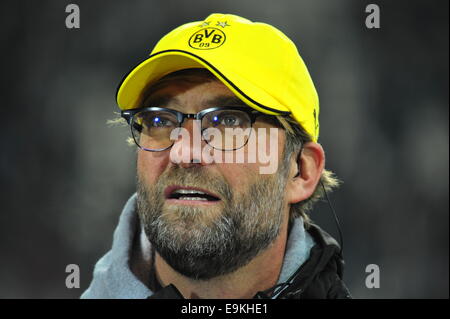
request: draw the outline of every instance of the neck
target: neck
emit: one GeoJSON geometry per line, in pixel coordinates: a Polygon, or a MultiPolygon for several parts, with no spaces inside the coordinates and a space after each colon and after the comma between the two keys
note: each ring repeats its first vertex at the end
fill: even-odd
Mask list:
{"type": "Polygon", "coordinates": [[[157,252],[155,255],[155,265],[157,278],[163,288],[170,284],[174,284],[184,297],[192,299],[199,298],[226,299],[244,299],[253,298],[256,293],[270,288],[276,284],[280,274],[285,252],[287,239],[287,218],[281,228],[280,233],[274,242],[265,250],[244,266],[232,273],[207,280],[194,280],[184,276],[177,272],[169,265],[165,261],[157,252]]]}

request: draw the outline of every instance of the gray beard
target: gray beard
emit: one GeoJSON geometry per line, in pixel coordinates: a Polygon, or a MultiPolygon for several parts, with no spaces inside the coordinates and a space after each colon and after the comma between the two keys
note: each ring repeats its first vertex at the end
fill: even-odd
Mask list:
{"type": "Polygon", "coordinates": [[[157,252],[174,270],[187,277],[197,280],[206,280],[230,273],[244,266],[265,249],[278,237],[283,220],[284,196],[286,180],[285,172],[266,176],[260,175],[258,181],[250,185],[247,191],[241,194],[234,194],[228,184],[220,177],[212,176],[202,167],[181,168],[177,166],[162,174],[155,186],[148,187],[137,177],[137,210],[146,235],[157,252]],[[192,207],[177,205],[165,206],[164,189],[170,184],[204,188],[220,196],[222,204],[209,207],[192,207]],[[215,209],[217,214],[209,215],[209,209],[215,209]]]}

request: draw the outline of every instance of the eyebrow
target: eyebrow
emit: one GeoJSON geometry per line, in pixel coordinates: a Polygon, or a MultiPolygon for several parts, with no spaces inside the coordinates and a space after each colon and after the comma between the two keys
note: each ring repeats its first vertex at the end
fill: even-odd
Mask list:
{"type": "Polygon", "coordinates": [[[169,95],[164,95],[160,96],[155,97],[157,98],[150,96],[148,97],[144,100],[143,107],[160,107],[168,105],[170,103],[177,105],[179,105],[179,100],[175,97],[173,97],[169,95]]]}
{"type": "Polygon", "coordinates": [[[224,95],[222,96],[218,96],[212,99],[208,100],[205,104],[209,107],[213,107],[232,106],[247,106],[243,101],[238,98],[239,97],[233,96],[224,95]]]}
{"type": "MultiPolygon", "coordinates": [[[[220,95],[215,97],[204,102],[205,107],[214,107],[235,106],[248,106],[241,100],[235,96],[224,95],[220,95]]],[[[144,101],[143,106],[146,107],[164,107],[171,103],[174,106],[180,106],[180,102],[179,99],[170,95],[163,95],[155,97],[155,98],[151,96],[144,101]]]]}

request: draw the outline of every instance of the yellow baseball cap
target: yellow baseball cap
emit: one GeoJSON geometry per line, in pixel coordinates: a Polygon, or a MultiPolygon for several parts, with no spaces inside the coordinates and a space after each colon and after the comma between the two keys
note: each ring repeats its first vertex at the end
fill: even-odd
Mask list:
{"type": "Polygon", "coordinates": [[[250,107],[267,114],[276,115],[290,114],[307,131],[314,141],[318,141],[319,129],[319,103],[317,93],[309,73],[293,42],[279,30],[268,24],[251,21],[235,15],[214,13],[208,16],[205,20],[188,23],[176,28],[161,39],[152,51],[149,57],[129,72],[118,86],[116,99],[119,107],[123,110],[140,107],[143,91],[163,76],[179,70],[191,68],[206,68],[211,72],[239,98],[250,107]]]}

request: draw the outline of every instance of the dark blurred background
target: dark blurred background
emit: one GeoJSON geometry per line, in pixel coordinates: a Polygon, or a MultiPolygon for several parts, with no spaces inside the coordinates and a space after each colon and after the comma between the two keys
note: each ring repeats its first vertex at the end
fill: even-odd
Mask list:
{"type": "MultiPolygon", "coordinates": [[[[1,66],[0,185],[0,298],[76,298],[89,286],[95,262],[110,248],[113,232],[123,205],[134,191],[135,171],[134,149],[125,143],[128,129],[107,127],[106,120],[116,117],[115,89],[122,76],[132,67],[145,58],[160,37],[183,23],[201,20],[213,12],[238,14],[251,20],[270,23],[282,30],[296,43],[313,76],[321,101],[321,142],[326,150],[327,164],[346,183],[331,196],[341,221],[345,239],[346,281],[355,298],[449,298],[449,222],[448,29],[448,1],[326,1],[322,0],[262,1],[169,1],[75,1],[81,12],[81,28],[68,30],[65,25],[67,1],[1,1],[1,66]],[[65,287],[66,264],[78,264],[81,270],[81,289],[69,289],[65,287]],[[365,7],[371,3],[379,4],[381,12],[381,29],[367,29],[365,7]],[[367,264],[378,264],[381,272],[380,289],[368,289],[365,285],[367,264]]],[[[321,202],[313,212],[312,218],[336,237],[337,232],[328,206],[321,202]]]]}

